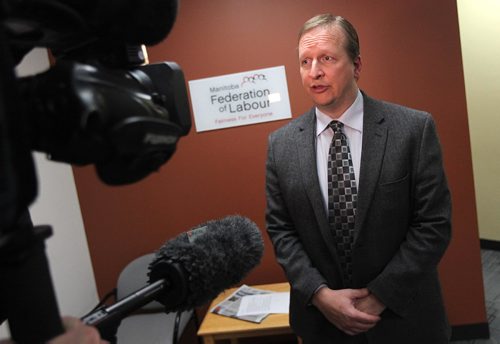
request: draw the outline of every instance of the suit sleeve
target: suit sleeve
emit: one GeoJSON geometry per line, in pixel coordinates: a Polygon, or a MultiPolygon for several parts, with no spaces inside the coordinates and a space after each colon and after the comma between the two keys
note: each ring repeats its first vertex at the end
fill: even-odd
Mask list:
{"type": "Polygon", "coordinates": [[[286,176],[280,175],[279,170],[285,170],[290,166],[282,165],[278,169],[278,162],[279,158],[286,159],[290,158],[281,152],[278,157],[276,156],[274,139],[272,134],[269,139],[268,148],[268,154],[266,166],[266,192],[267,202],[266,217],[267,231],[273,244],[277,260],[284,270],[291,285],[294,295],[297,296],[300,302],[304,307],[308,305],[313,294],[319,286],[326,283],[325,279],[313,265],[303,246],[288,210],[287,206],[287,202],[284,197],[282,188],[287,184],[286,176]]]}
{"type": "Polygon", "coordinates": [[[413,169],[411,199],[413,205],[410,222],[405,239],[397,252],[381,273],[368,284],[368,288],[381,299],[384,304],[398,314],[402,315],[419,287],[419,283],[428,277],[436,274],[437,266],[445,251],[451,238],[451,201],[443,166],[440,144],[433,119],[428,115],[421,131],[419,143],[416,147],[416,161],[413,169]]]}

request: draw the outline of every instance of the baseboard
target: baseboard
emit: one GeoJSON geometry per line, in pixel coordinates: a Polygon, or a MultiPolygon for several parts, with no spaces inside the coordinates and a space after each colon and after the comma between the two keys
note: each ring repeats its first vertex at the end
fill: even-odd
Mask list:
{"type": "Polygon", "coordinates": [[[460,325],[456,326],[452,326],[452,332],[451,341],[463,340],[484,339],[489,339],[490,335],[488,323],[478,323],[476,324],[460,325]]]}
{"type": "Polygon", "coordinates": [[[480,245],[481,249],[487,249],[491,250],[500,251],[500,241],[483,239],[480,239],[480,245]]]}

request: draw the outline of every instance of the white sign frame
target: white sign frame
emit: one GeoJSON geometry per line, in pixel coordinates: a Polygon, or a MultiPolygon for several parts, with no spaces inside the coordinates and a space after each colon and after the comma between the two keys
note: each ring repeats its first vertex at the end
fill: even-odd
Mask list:
{"type": "Polygon", "coordinates": [[[189,81],[189,86],[196,130],[198,132],[228,128],[291,118],[291,113],[285,68],[284,66],[277,66],[268,68],[237,73],[189,81]]]}

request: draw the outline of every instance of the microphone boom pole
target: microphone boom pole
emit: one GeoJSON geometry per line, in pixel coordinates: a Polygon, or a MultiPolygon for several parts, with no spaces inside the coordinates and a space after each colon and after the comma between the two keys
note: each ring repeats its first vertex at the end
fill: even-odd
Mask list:
{"type": "Polygon", "coordinates": [[[95,326],[100,332],[102,337],[109,336],[114,336],[121,321],[126,316],[152,301],[161,299],[166,312],[170,311],[185,299],[187,292],[187,285],[185,273],[183,269],[178,263],[162,262],[162,277],[142,288],[119,300],[115,303],[109,306],[103,306],[82,317],[81,320],[88,325],[95,326]]]}
{"type": "Polygon", "coordinates": [[[121,320],[125,316],[152,301],[163,291],[167,282],[165,279],[161,279],[136,291],[128,296],[107,307],[100,308],[80,319],[88,325],[94,326],[100,329],[117,320],[121,320]]]}

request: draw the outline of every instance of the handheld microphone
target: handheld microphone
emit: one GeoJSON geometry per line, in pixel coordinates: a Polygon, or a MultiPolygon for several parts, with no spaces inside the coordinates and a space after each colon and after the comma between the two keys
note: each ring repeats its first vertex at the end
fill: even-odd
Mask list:
{"type": "Polygon", "coordinates": [[[188,231],[168,241],[157,251],[154,259],[149,267],[149,276],[150,284],[122,299],[110,306],[96,310],[82,319],[86,324],[95,326],[100,330],[122,318],[131,312],[154,300],[164,305],[167,312],[185,310],[200,306],[214,298],[221,292],[242,280],[253,268],[259,264],[263,254],[264,247],[260,230],[254,222],[247,218],[236,215],[232,215],[219,220],[211,220],[188,231]]]}

